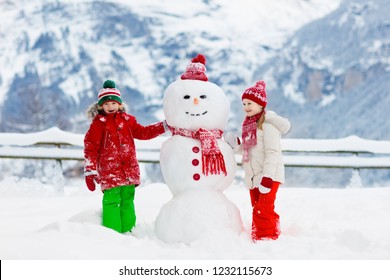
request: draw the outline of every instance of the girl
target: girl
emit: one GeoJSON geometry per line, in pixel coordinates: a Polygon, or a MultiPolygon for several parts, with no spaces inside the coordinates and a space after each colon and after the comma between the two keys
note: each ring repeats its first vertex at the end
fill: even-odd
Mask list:
{"type": "Polygon", "coordinates": [[[134,227],[136,220],[134,201],[135,187],[140,184],[140,171],[136,154],[134,139],[140,139],[144,140],[154,138],[166,131],[166,126],[165,122],[161,122],[147,126],[143,126],[139,124],[134,116],[126,113],[122,101],[120,92],[116,87],[114,81],[106,80],[98,94],[98,101],[90,106],[87,113],[92,120],[90,127],[84,138],[85,176],[86,185],[90,191],[96,190],[96,183],[99,183],[103,193],[102,210],[102,225],[122,233],[130,231],[134,227]]]}
{"type": "Polygon", "coordinates": [[[239,148],[243,155],[242,162],[245,172],[245,182],[250,191],[250,195],[252,207],[252,241],[271,239],[277,239],[280,233],[279,220],[279,215],[274,211],[276,195],[280,184],[284,183],[284,166],[281,148],[281,134],[287,133],[290,128],[290,122],[271,111],[264,111],[267,103],[266,85],[264,81],[259,81],[252,87],[245,90],[242,96],[243,108],[246,115],[242,127],[242,143],[239,148]]]}

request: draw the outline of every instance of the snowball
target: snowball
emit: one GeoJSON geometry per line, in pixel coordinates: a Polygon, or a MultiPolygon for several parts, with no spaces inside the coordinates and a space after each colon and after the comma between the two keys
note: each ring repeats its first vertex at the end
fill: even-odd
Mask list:
{"type": "Polygon", "coordinates": [[[226,197],[222,192],[202,189],[192,189],[181,193],[165,204],[161,209],[155,224],[155,230],[157,237],[166,242],[173,243],[178,243],[182,242],[188,244],[215,231],[235,233],[238,235],[243,231],[243,225],[238,208],[230,201],[226,197]]]}

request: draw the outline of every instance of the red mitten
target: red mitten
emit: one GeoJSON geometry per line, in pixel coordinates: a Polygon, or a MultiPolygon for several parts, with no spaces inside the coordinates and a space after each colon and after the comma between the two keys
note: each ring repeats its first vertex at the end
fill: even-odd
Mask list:
{"type": "Polygon", "coordinates": [[[90,191],[95,191],[96,187],[97,175],[96,171],[88,171],[90,172],[85,172],[85,181],[87,186],[90,191]]]}
{"type": "Polygon", "coordinates": [[[264,194],[269,193],[271,189],[273,184],[273,180],[271,178],[267,177],[263,177],[260,184],[259,191],[264,194]]]}

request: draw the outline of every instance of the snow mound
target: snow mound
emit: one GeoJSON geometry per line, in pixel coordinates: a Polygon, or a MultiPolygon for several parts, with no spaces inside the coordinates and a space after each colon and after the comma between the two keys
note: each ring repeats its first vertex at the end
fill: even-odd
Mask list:
{"type": "Polygon", "coordinates": [[[239,235],[243,230],[240,213],[238,209],[222,192],[203,189],[205,190],[188,190],[178,195],[163,206],[156,220],[155,228],[157,237],[166,242],[183,242],[188,245],[193,241],[203,237],[207,238],[210,234],[221,231],[221,235],[225,235],[225,230],[228,234],[233,232],[239,235]]]}

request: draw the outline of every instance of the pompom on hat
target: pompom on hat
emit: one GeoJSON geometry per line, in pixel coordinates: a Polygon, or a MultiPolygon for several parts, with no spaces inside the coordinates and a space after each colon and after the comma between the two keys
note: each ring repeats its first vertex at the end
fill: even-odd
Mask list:
{"type": "Polygon", "coordinates": [[[249,88],[245,90],[242,96],[242,100],[244,99],[248,99],[260,105],[264,108],[266,107],[267,102],[266,85],[264,81],[260,80],[252,87],[249,88]]]}
{"type": "Polygon", "coordinates": [[[208,81],[208,78],[205,73],[206,71],[206,66],[205,68],[206,63],[206,59],[204,55],[200,54],[199,53],[196,57],[192,58],[191,62],[187,67],[185,73],[181,75],[181,79],[184,80],[195,80],[208,81]]]}
{"type": "Polygon", "coordinates": [[[119,90],[116,87],[116,85],[114,81],[110,80],[106,80],[103,84],[103,88],[99,91],[98,96],[98,105],[101,106],[106,102],[111,101],[117,102],[120,104],[122,104],[121,94],[119,90]]]}

